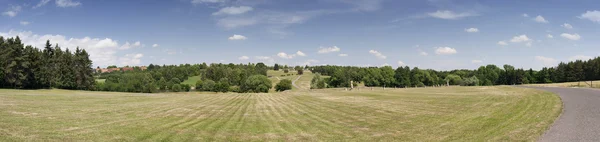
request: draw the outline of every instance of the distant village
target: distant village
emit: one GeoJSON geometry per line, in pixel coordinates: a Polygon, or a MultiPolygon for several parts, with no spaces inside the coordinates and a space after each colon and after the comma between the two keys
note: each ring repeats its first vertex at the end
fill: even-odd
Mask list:
{"type": "Polygon", "coordinates": [[[119,71],[125,72],[128,71],[133,71],[138,70],[143,71],[147,69],[147,66],[131,67],[128,66],[124,67],[119,67],[121,68],[114,66],[110,66],[107,68],[102,68],[98,67],[94,70],[96,74],[97,73],[109,73],[119,71]]]}

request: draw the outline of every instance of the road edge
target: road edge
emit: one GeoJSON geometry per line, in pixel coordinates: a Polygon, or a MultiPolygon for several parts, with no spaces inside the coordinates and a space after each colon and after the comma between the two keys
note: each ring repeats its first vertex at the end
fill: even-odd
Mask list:
{"type": "MultiPolygon", "coordinates": [[[[551,128],[555,126],[556,122],[562,117],[565,111],[565,105],[562,96],[556,93],[545,90],[539,89],[540,88],[553,88],[553,87],[546,87],[528,86],[516,86],[514,87],[523,88],[532,89],[549,93],[558,96],[561,106],[561,110],[558,116],[553,120],[551,125],[548,126],[540,136],[538,136],[537,141],[541,141],[541,140],[545,134],[546,135],[549,132],[551,128]]],[[[557,87],[559,88],[569,88],[567,87],[557,87]]]]}

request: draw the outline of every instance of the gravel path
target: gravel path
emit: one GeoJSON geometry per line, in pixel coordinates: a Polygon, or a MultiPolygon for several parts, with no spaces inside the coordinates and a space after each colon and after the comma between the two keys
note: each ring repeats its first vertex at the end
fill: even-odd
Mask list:
{"type": "Polygon", "coordinates": [[[293,81],[292,80],[292,85],[298,89],[303,89],[301,88],[296,85],[296,82],[303,76],[301,75],[299,76],[293,81]]]}

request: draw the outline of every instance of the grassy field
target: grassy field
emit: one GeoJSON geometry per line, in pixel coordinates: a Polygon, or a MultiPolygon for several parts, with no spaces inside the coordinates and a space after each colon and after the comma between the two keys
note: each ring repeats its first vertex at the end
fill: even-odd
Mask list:
{"type": "Polygon", "coordinates": [[[485,141],[535,141],[561,112],[561,103],[558,96],[545,92],[529,89],[499,86],[501,87],[465,87],[371,90],[344,91],[340,89],[284,92],[264,94],[206,93],[140,94],[54,90],[0,90],[0,141],[485,141]]]}
{"type": "Polygon", "coordinates": [[[201,80],[201,76],[200,75],[198,76],[192,76],[188,77],[188,79],[183,81],[181,84],[187,84],[191,86],[196,86],[196,82],[200,80],[201,80]]]}
{"type": "Polygon", "coordinates": [[[524,86],[533,86],[550,87],[575,87],[592,88],[600,88],[600,81],[592,81],[594,82],[586,81],[583,81],[579,82],[571,82],[559,83],[541,84],[528,84],[524,86]]]}

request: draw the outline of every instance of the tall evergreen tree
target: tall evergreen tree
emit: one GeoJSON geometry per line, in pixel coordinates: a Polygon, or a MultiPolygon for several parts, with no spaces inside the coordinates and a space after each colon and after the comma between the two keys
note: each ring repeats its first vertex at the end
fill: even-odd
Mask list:
{"type": "Polygon", "coordinates": [[[5,68],[5,80],[10,87],[14,88],[22,88],[23,86],[23,82],[26,78],[26,74],[24,73],[23,60],[24,62],[23,53],[23,46],[19,37],[18,36],[14,39],[8,39],[8,41],[7,41],[9,45],[7,52],[6,50],[7,58],[7,65],[5,68]]]}

